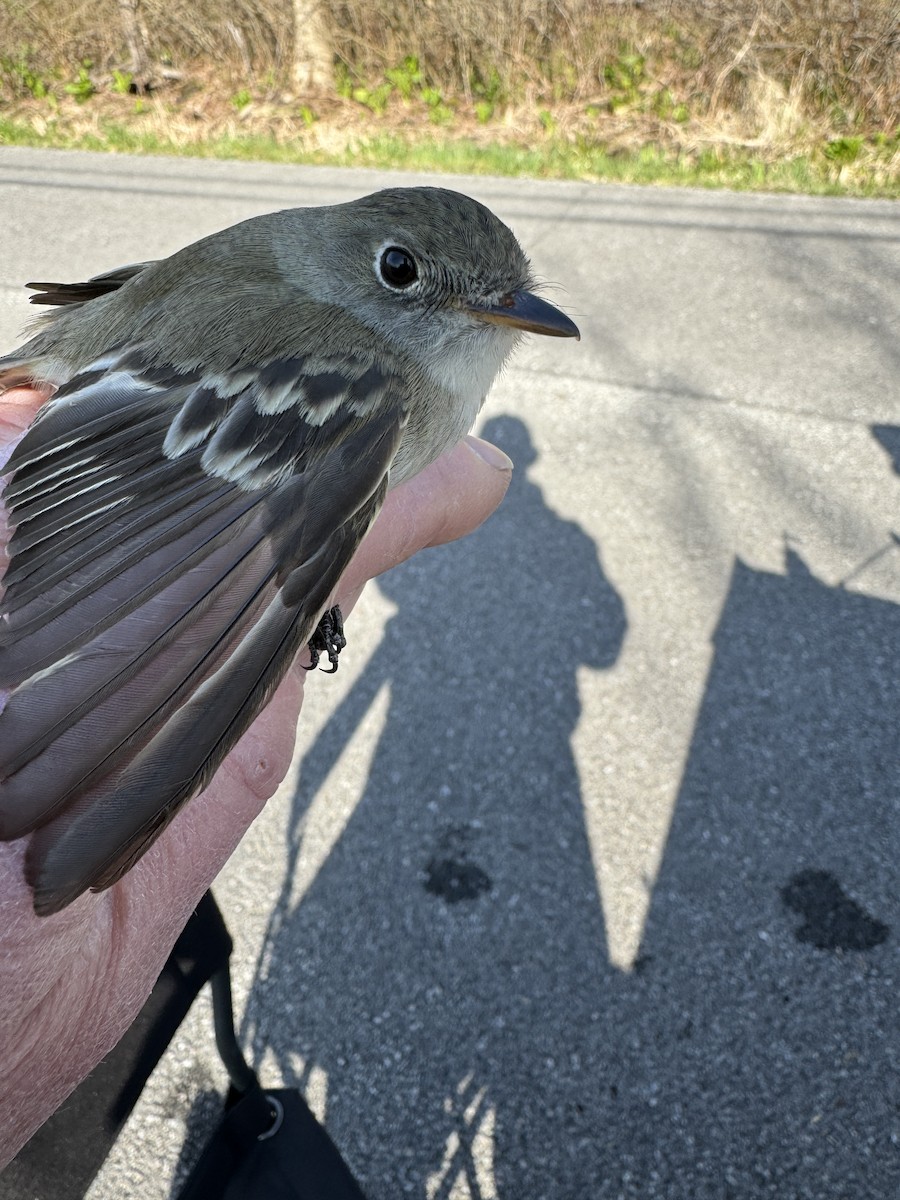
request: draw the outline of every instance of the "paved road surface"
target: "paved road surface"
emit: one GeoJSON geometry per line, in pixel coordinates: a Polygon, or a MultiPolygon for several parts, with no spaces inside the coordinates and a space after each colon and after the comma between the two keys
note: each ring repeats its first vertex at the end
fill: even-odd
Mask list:
{"type": "MultiPolygon", "coordinates": [[[[457,182],[509,221],[584,332],[580,345],[533,340],[494,390],[483,427],[519,464],[513,490],[498,517],[468,542],[421,557],[371,589],[351,628],[352,646],[338,679],[316,679],[289,779],[230,863],[216,890],[237,938],[237,995],[243,1034],[267,1083],[300,1082],[373,1200],[601,1200],[624,1197],[706,1200],[882,1200],[900,1193],[900,1020],[898,1016],[900,696],[896,663],[900,642],[900,210],[888,204],[466,178],[457,182]]],[[[397,176],[288,167],[119,158],[8,149],[0,152],[0,346],[11,347],[26,312],[20,285],[29,278],[71,278],[164,252],[239,218],[279,207],[352,198],[397,176]]],[[[224,1080],[200,1003],[155,1077],[89,1199],[163,1198],[213,1121],[224,1080]],[[180,1158],[187,1122],[195,1142],[180,1158]]]]}

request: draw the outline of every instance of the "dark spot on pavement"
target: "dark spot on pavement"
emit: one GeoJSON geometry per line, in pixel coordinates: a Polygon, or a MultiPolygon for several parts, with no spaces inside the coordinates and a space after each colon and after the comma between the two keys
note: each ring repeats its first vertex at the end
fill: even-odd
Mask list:
{"type": "Polygon", "coordinates": [[[839,951],[854,950],[861,951],[870,950],[884,942],[890,933],[889,927],[871,916],[858,904],[846,894],[835,877],[826,871],[809,869],[796,874],[780,891],[781,897],[786,906],[804,918],[804,922],[794,933],[798,940],[823,950],[839,951]]]}
{"type": "Polygon", "coordinates": [[[481,834],[481,827],[477,821],[446,824],[441,831],[431,857],[425,868],[423,885],[426,891],[450,904],[462,901],[472,901],[492,889],[492,879],[482,868],[472,861],[472,850],[481,834]]]}
{"type": "Polygon", "coordinates": [[[486,872],[476,865],[463,859],[449,858],[433,858],[426,867],[425,890],[449,903],[472,900],[491,889],[492,883],[486,872]]]}

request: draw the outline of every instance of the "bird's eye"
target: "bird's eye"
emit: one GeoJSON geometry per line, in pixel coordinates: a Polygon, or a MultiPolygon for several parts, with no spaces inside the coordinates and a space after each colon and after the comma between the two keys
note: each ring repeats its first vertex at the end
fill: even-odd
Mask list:
{"type": "Polygon", "coordinates": [[[418,269],[415,261],[409,252],[399,247],[393,246],[384,250],[380,258],[379,265],[380,273],[384,282],[392,288],[405,289],[415,282],[418,276],[418,269]]]}

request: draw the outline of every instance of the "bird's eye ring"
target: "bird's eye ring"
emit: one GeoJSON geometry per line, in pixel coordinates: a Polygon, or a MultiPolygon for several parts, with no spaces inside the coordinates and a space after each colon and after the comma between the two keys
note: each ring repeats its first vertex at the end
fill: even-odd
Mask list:
{"type": "Polygon", "coordinates": [[[412,285],[418,278],[418,269],[414,258],[407,250],[396,246],[389,246],[381,254],[378,263],[378,268],[382,281],[391,288],[398,289],[405,289],[412,285]]]}

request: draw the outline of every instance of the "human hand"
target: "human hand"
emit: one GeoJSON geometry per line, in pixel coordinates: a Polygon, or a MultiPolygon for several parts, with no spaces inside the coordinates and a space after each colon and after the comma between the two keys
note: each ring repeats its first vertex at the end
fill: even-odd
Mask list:
{"type": "MultiPolygon", "coordinates": [[[[188,916],[283,778],[290,763],[306,673],[298,661],[291,669],[267,706],[222,765],[206,792],[191,801],[123,881],[99,895],[85,895],[53,917],[36,918],[22,870],[26,840],[0,845],[0,1168],[118,1040],[141,1008],[188,916]]],[[[472,437],[441,458],[425,472],[389,493],[382,511],[340,583],[336,596],[346,616],[367,581],[422,549],[461,537],[481,524],[501,501],[510,480],[511,466],[499,450],[472,437]]],[[[48,394],[19,388],[0,396],[0,464],[48,394]]]]}

